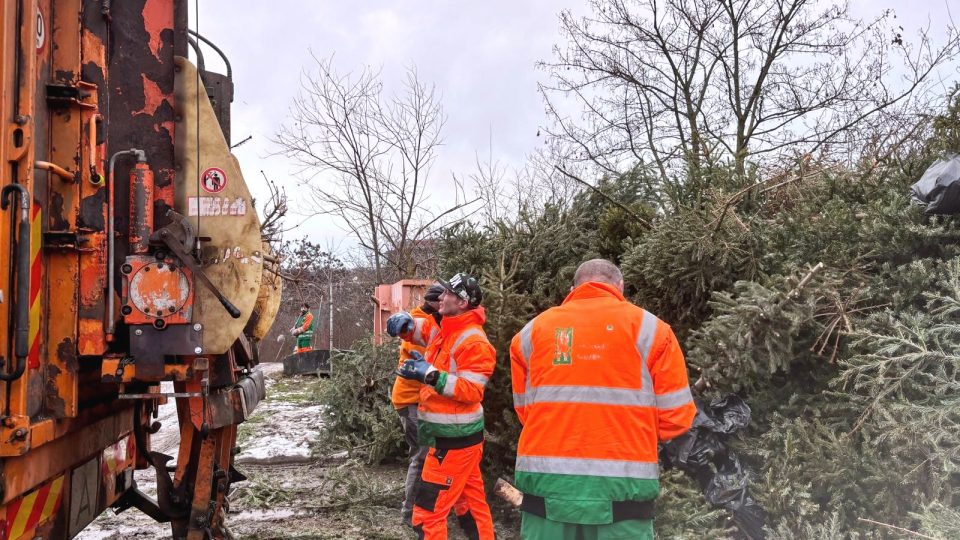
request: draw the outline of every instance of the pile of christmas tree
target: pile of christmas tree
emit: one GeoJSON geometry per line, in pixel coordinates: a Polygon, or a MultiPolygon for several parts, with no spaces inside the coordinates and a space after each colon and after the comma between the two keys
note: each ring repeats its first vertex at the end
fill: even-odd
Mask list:
{"type": "MultiPolygon", "coordinates": [[[[960,150],[958,107],[955,103],[926,134],[886,161],[853,164],[823,163],[801,159],[764,178],[717,167],[696,203],[656,210],[646,200],[642,170],[608,176],[571,198],[525,207],[515,216],[482,224],[466,223],[445,233],[443,264],[447,272],[467,270],[480,275],[487,295],[488,332],[501,357],[487,396],[488,430],[500,444],[490,459],[509,473],[518,425],[512,412],[508,342],[529,318],[564,299],[577,264],[591,257],[607,257],[622,264],[629,297],[673,326],[681,339],[698,396],[705,402],[736,392],[753,410],[749,426],[725,442],[750,476],[749,494],[766,510],[766,538],[899,538],[908,533],[943,539],[960,538],[960,225],[955,217],[929,215],[910,199],[910,187],[947,149],[960,150]]],[[[668,538],[737,538],[745,534],[726,509],[706,503],[700,484],[676,470],[665,471],[657,524],[658,534],[668,538]]]]}

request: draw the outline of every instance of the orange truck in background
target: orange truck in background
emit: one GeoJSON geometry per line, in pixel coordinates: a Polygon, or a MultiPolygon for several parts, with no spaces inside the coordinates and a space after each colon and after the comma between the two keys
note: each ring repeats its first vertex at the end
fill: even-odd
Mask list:
{"type": "Polygon", "coordinates": [[[179,0],[0,0],[0,114],[0,268],[7,274],[0,278],[0,540],[72,538],[105,509],[134,507],[171,526],[173,539],[227,538],[223,517],[230,484],[244,478],[233,466],[237,429],[265,395],[263,375],[257,368],[257,341],[268,330],[279,304],[279,284],[270,278],[275,261],[261,239],[259,216],[229,145],[229,109],[233,91],[229,61],[226,75],[205,70],[202,49],[221,51],[187,26],[188,2],[179,0]],[[172,456],[151,450],[151,436],[160,426],[150,418],[167,399],[176,399],[180,432],[179,452],[172,456]],[[157,475],[157,500],[148,499],[135,485],[133,470],[153,467],[157,475]],[[161,392],[161,381],[173,381],[173,392],[161,392]],[[187,60],[189,49],[196,50],[197,67],[187,60]]]}
{"type": "Polygon", "coordinates": [[[378,346],[384,342],[386,334],[386,320],[395,313],[409,310],[424,303],[424,296],[429,286],[435,282],[429,280],[415,279],[404,279],[391,284],[384,284],[378,285],[370,299],[374,303],[373,332],[375,342],[378,346]]]}

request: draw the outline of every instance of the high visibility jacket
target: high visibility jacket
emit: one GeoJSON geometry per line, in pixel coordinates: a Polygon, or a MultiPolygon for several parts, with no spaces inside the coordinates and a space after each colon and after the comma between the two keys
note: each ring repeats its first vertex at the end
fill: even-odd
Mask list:
{"type": "Polygon", "coordinates": [[[297,336],[299,337],[303,336],[312,337],[313,333],[313,314],[308,311],[306,313],[299,316],[295,324],[295,328],[299,329],[302,332],[297,336]]]}
{"type": "Polygon", "coordinates": [[[484,415],[481,403],[485,388],[496,364],[496,353],[482,328],[486,314],[481,306],[456,316],[441,319],[439,334],[431,341],[424,341],[424,330],[413,330],[403,337],[427,348],[425,359],[441,372],[435,385],[421,385],[418,412],[419,423],[418,434],[421,445],[433,447],[436,437],[450,438],[466,436],[482,431],[484,427],[484,415]]]}
{"type": "Polygon", "coordinates": [[[522,492],[543,497],[548,520],[585,524],[612,523],[612,502],[652,500],[659,495],[657,444],[688,431],[696,411],[690,391],[682,352],[670,327],[646,311],[626,301],[617,288],[600,282],[589,282],[576,287],[559,306],[550,309],[533,319],[513,338],[510,351],[515,409],[523,426],[518,445],[515,476],[517,486],[522,492]]]}
{"type": "MultiPolygon", "coordinates": [[[[417,337],[416,341],[401,340],[398,368],[407,360],[411,358],[410,352],[415,351],[425,355],[426,345],[421,346],[416,343],[428,343],[439,334],[439,326],[435,318],[418,306],[410,311],[410,315],[414,317],[415,324],[412,331],[417,337]]],[[[401,409],[409,405],[418,403],[421,383],[413,379],[407,379],[397,376],[392,391],[392,403],[396,409],[401,409]]]]}
{"type": "Polygon", "coordinates": [[[299,353],[308,351],[312,349],[313,326],[313,316],[311,312],[307,311],[298,318],[294,326],[302,332],[296,336],[296,343],[295,352],[299,353]]]}

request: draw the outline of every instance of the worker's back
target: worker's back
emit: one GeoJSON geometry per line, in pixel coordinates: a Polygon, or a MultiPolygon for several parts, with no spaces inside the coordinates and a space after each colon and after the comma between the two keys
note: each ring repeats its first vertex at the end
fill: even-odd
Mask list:
{"type": "Polygon", "coordinates": [[[574,289],[562,305],[549,309],[529,323],[514,339],[512,350],[515,402],[524,427],[519,441],[516,474],[517,485],[524,493],[544,497],[550,519],[574,523],[609,523],[612,519],[611,501],[644,501],[658,496],[657,442],[661,439],[671,438],[687,430],[695,410],[689,392],[682,354],[671,329],[650,313],[627,302],[614,286],[590,281],[574,289]],[[576,504],[550,504],[563,501],[576,504]]]}

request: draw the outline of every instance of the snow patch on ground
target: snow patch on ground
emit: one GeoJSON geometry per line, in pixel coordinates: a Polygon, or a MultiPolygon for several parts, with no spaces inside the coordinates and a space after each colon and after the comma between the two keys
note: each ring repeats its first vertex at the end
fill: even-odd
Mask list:
{"type": "Polygon", "coordinates": [[[309,512],[301,511],[289,509],[272,509],[264,510],[260,509],[246,510],[230,515],[229,520],[239,520],[259,522],[272,521],[277,521],[294,517],[313,515],[309,512]]]}
{"type": "MultiPolygon", "coordinates": [[[[261,402],[250,420],[252,435],[243,445],[241,452],[236,458],[235,463],[265,464],[310,460],[312,446],[321,434],[323,406],[301,403],[304,396],[288,385],[283,391],[271,392],[282,372],[282,364],[261,364],[267,383],[267,399],[261,402]]],[[[159,524],[134,508],[117,515],[108,509],[76,537],[81,540],[115,540],[133,538],[148,540],[170,538],[169,524],[159,524]]],[[[151,436],[152,449],[176,457],[180,437],[175,400],[171,398],[159,408],[157,418],[162,424],[161,431],[151,436]]],[[[251,509],[228,515],[227,522],[270,522],[300,517],[302,512],[290,509],[263,510],[251,509]]],[[[150,468],[135,472],[137,487],[152,499],[156,498],[156,472],[150,468]]],[[[161,392],[173,392],[173,384],[164,381],[161,392]]]]}
{"type": "MultiPolygon", "coordinates": [[[[320,417],[324,407],[317,405],[303,405],[280,401],[270,401],[262,404],[263,410],[257,412],[258,416],[263,415],[264,420],[256,426],[257,436],[245,443],[236,459],[236,463],[258,463],[274,461],[282,461],[286,458],[310,458],[313,444],[321,434],[322,424],[320,417]]],[[[283,399],[278,395],[276,399],[283,399]]]]}

